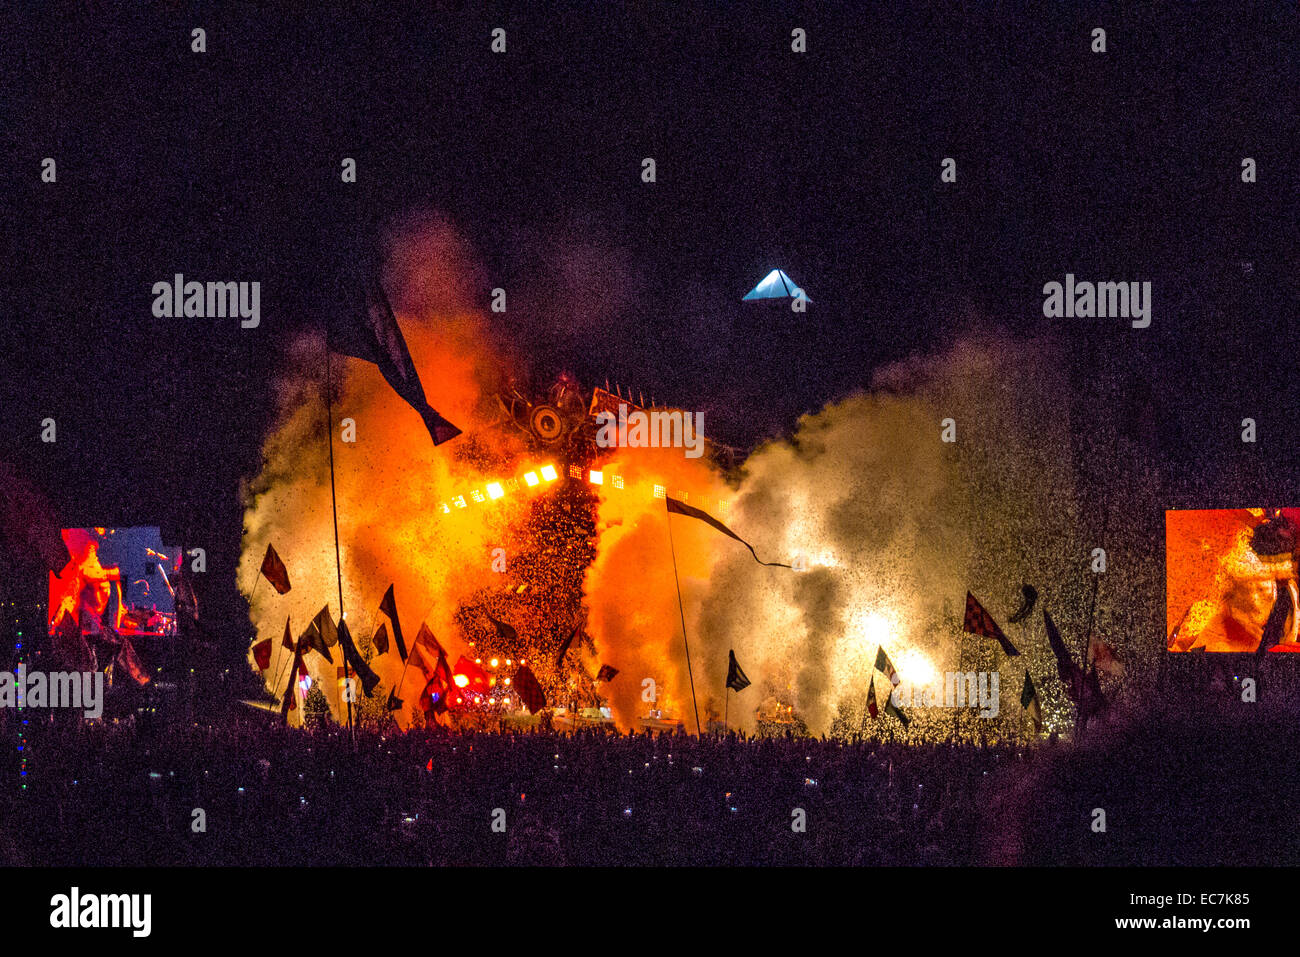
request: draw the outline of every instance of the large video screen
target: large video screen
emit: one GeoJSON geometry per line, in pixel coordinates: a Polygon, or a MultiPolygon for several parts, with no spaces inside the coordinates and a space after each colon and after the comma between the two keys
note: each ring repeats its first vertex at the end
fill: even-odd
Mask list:
{"type": "Polygon", "coordinates": [[[107,628],[134,638],[162,638],[176,634],[175,592],[182,549],[164,546],[159,527],[143,526],[124,528],[87,527],[61,530],[70,558],[58,575],[49,575],[48,612],[50,634],[74,624],[84,634],[96,634],[107,628]]]}
{"type": "Polygon", "coordinates": [[[1166,512],[1167,648],[1172,652],[1245,653],[1299,651],[1300,599],[1297,595],[1296,554],[1300,528],[1300,508],[1246,508],[1238,509],[1172,510],[1166,512]]]}

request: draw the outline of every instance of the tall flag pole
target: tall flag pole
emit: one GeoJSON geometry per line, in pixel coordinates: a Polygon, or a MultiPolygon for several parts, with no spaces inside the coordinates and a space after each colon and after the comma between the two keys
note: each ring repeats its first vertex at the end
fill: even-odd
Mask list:
{"type": "MultiPolygon", "coordinates": [[[[702,736],[699,719],[698,708],[693,681],[693,673],[692,669],[684,615],[684,609],[680,589],[680,585],[675,558],[675,550],[671,530],[672,526],[671,517],[672,508],[669,504],[666,520],[676,586],[687,664],[698,736],[702,736]]],[[[666,497],[666,501],[670,503],[675,500],[666,497]]]]}
{"type": "MultiPolygon", "coordinates": [[[[331,496],[335,554],[336,558],[336,574],[341,622],[345,615],[341,578],[341,565],[338,524],[332,418],[331,357],[329,324],[327,323],[326,336],[326,400],[331,496]]],[[[345,654],[344,659],[345,695],[347,710],[347,722],[352,744],[355,751],[355,730],[353,720],[350,668],[345,654]]]]}

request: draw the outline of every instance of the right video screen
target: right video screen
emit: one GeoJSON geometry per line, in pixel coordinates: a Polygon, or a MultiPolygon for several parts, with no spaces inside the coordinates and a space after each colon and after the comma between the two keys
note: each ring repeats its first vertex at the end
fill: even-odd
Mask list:
{"type": "Polygon", "coordinates": [[[1258,653],[1300,651],[1300,595],[1297,590],[1297,549],[1300,541],[1300,508],[1245,508],[1237,509],[1183,509],[1166,511],[1167,634],[1169,652],[1258,653]]]}

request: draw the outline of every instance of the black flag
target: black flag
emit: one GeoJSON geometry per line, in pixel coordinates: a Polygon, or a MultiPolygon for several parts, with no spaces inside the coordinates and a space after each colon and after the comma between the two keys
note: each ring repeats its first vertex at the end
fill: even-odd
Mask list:
{"type": "Polygon", "coordinates": [[[393,637],[401,660],[405,662],[408,655],[395,602],[394,587],[391,583],[381,601],[379,608],[390,620],[393,625],[393,637]]]}
{"type": "Polygon", "coordinates": [[[345,620],[338,624],[338,634],[340,642],[343,646],[345,659],[352,670],[360,677],[365,697],[371,697],[375,686],[379,683],[380,679],[360,654],[353,640],[345,620]]]}
{"type": "Polygon", "coordinates": [[[377,364],[382,374],[396,392],[422,417],[435,445],[448,441],[461,434],[460,430],[430,406],[390,303],[378,279],[372,276],[359,288],[346,278],[342,283],[342,293],[348,300],[329,332],[330,346],[340,353],[377,364]]]}
{"type": "Polygon", "coordinates": [[[729,653],[729,663],[726,687],[738,692],[743,690],[750,685],[750,681],[740,667],[732,649],[729,653]]]}
{"type": "Polygon", "coordinates": [[[581,630],[581,623],[575,625],[573,629],[561,645],[556,657],[555,661],[557,668],[562,662],[564,657],[573,641],[578,635],[581,630]]]}
{"type": "Polygon", "coordinates": [[[702,510],[693,507],[666,495],[667,512],[692,517],[704,522],[717,530],[739,542],[749,549],[757,562],[762,565],[775,567],[792,568],[788,564],[765,562],[759,560],[753,547],[747,542],[738,536],[725,525],[702,510]]]}

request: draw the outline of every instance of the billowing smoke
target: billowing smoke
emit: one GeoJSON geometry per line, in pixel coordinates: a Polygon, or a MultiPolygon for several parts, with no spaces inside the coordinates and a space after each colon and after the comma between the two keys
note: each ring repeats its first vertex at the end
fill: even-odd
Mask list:
{"type": "MultiPolygon", "coordinates": [[[[439,506],[457,492],[514,474],[539,457],[498,415],[493,400],[503,379],[527,375],[524,359],[493,343],[484,283],[463,243],[444,223],[425,219],[406,224],[390,250],[386,282],[431,402],[466,434],[435,449],[417,416],[369,364],[335,357],[333,364],[335,450],[344,599],[352,632],[366,651],[383,590],[394,582],[409,645],[424,620],[456,659],[490,610],[517,626],[528,654],[549,661],[561,638],[584,617],[591,642],[577,641],[563,667],[541,677],[554,704],[582,703],[580,672],[611,664],[620,676],[598,687],[624,729],[655,707],[693,729],[695,702],[703,723],[727,715],[731,725],[753,730],[757,713],[792,707],[814,734],[826,733],[845,709],[859,715],[880,645],[909,682],[932,683],[946,670],[993,667],[993,653],[959,632],[968,587],[1000,618],[1014,641],[1037,651],[1002,668],[1004,707],[1016,706],[1023,664],[1050,675],[1038,615],[1013,628],[1004,620],[1019,602],[1021,582],[1033,582],[1071,640],[1087,628],[1086,517],[1081,515],[1064,361],[1051,342],[970,336],[937,353],[883,368],[865,389],[801,418],[788,438],[766,443],[731,474],[675,448],[604,451],[598,464],[621,481],[593,499],[580,480],[445,514],[439,506]],[[754,545],[763,560],[799,565],[798,571],[756,564],[745,547],[687,516],[668,519],[663,492],[705,508],[754,545]],[[723,694],[729,650],[734,650],[753,685],[741,693],[723,694]],[[527,557],[525,578],[503,576],[492,564],[496,547],[527,557]],[[347,419],[355,429],[355,443],[342,440],[347,419]],[[688,671],[682,617],[692,652],[688,671]]],[[[265,444],[264,471],[249,483],[241,580],[260,638],[274,637],[278,653],[266,683],[278,695],[290,664],[278,641],[288,615],[296,637],[325,603],[338,615],[323,396],[324,342],[309,335],[298,343],[281,390],[282,417],[265,444]],[[258,563],[272,541],[289,568],[294,590],[282,597],[257,578],[258,563]]],[[[337,716],[341,713],[335,668],[313,653],[307,662],[337,716]]],[[[396,654],[375,657],[384,693],[403,675],[396,654]]],[[[413,705],[422,679],[412,667],[398,695],[413,705]]],[[[1048,716],[1060,711],[1059,689],[1045,693],[1048,716]]]]}
{"type": "MultiPolygon", "coordinates": [[[[962,603],[968,586],[1007,615],[1023,581],[1050,582],[1081,554],[1075,536],[1069,421],[1056,399],[1067,392],[1056,356],[1044,342],[964,341],[944,354],[892,366],[878,374],[870,389],[804,417],[790,439],[761,446],[745,463],[725,521],[765,558],[805,566],[797,572],[757,565],[744,548],[693,520],[673,517],[675,542],[700,712],[753,730],[756,710],[791,704],[814,734],[827,732],[841,703],[860,713],[877,648],[881,644],[908,680],[926,683],[957,665],[962,603]],[[754,685],[724,703],[724,681],[731,648],[754,685]],[[947,418],[955,430],[955,442],[940,439],[947,418]]],[[[654,515],[620,516],[608,523],[589,581],[588,598],[603,653],[632,662],[635,677],[667,676],[672,705],[693,726],[662,502],[654,515]]],[[[622,721],[630,719],[635,687],[622,688],[613,700],[622,721]]]]}

